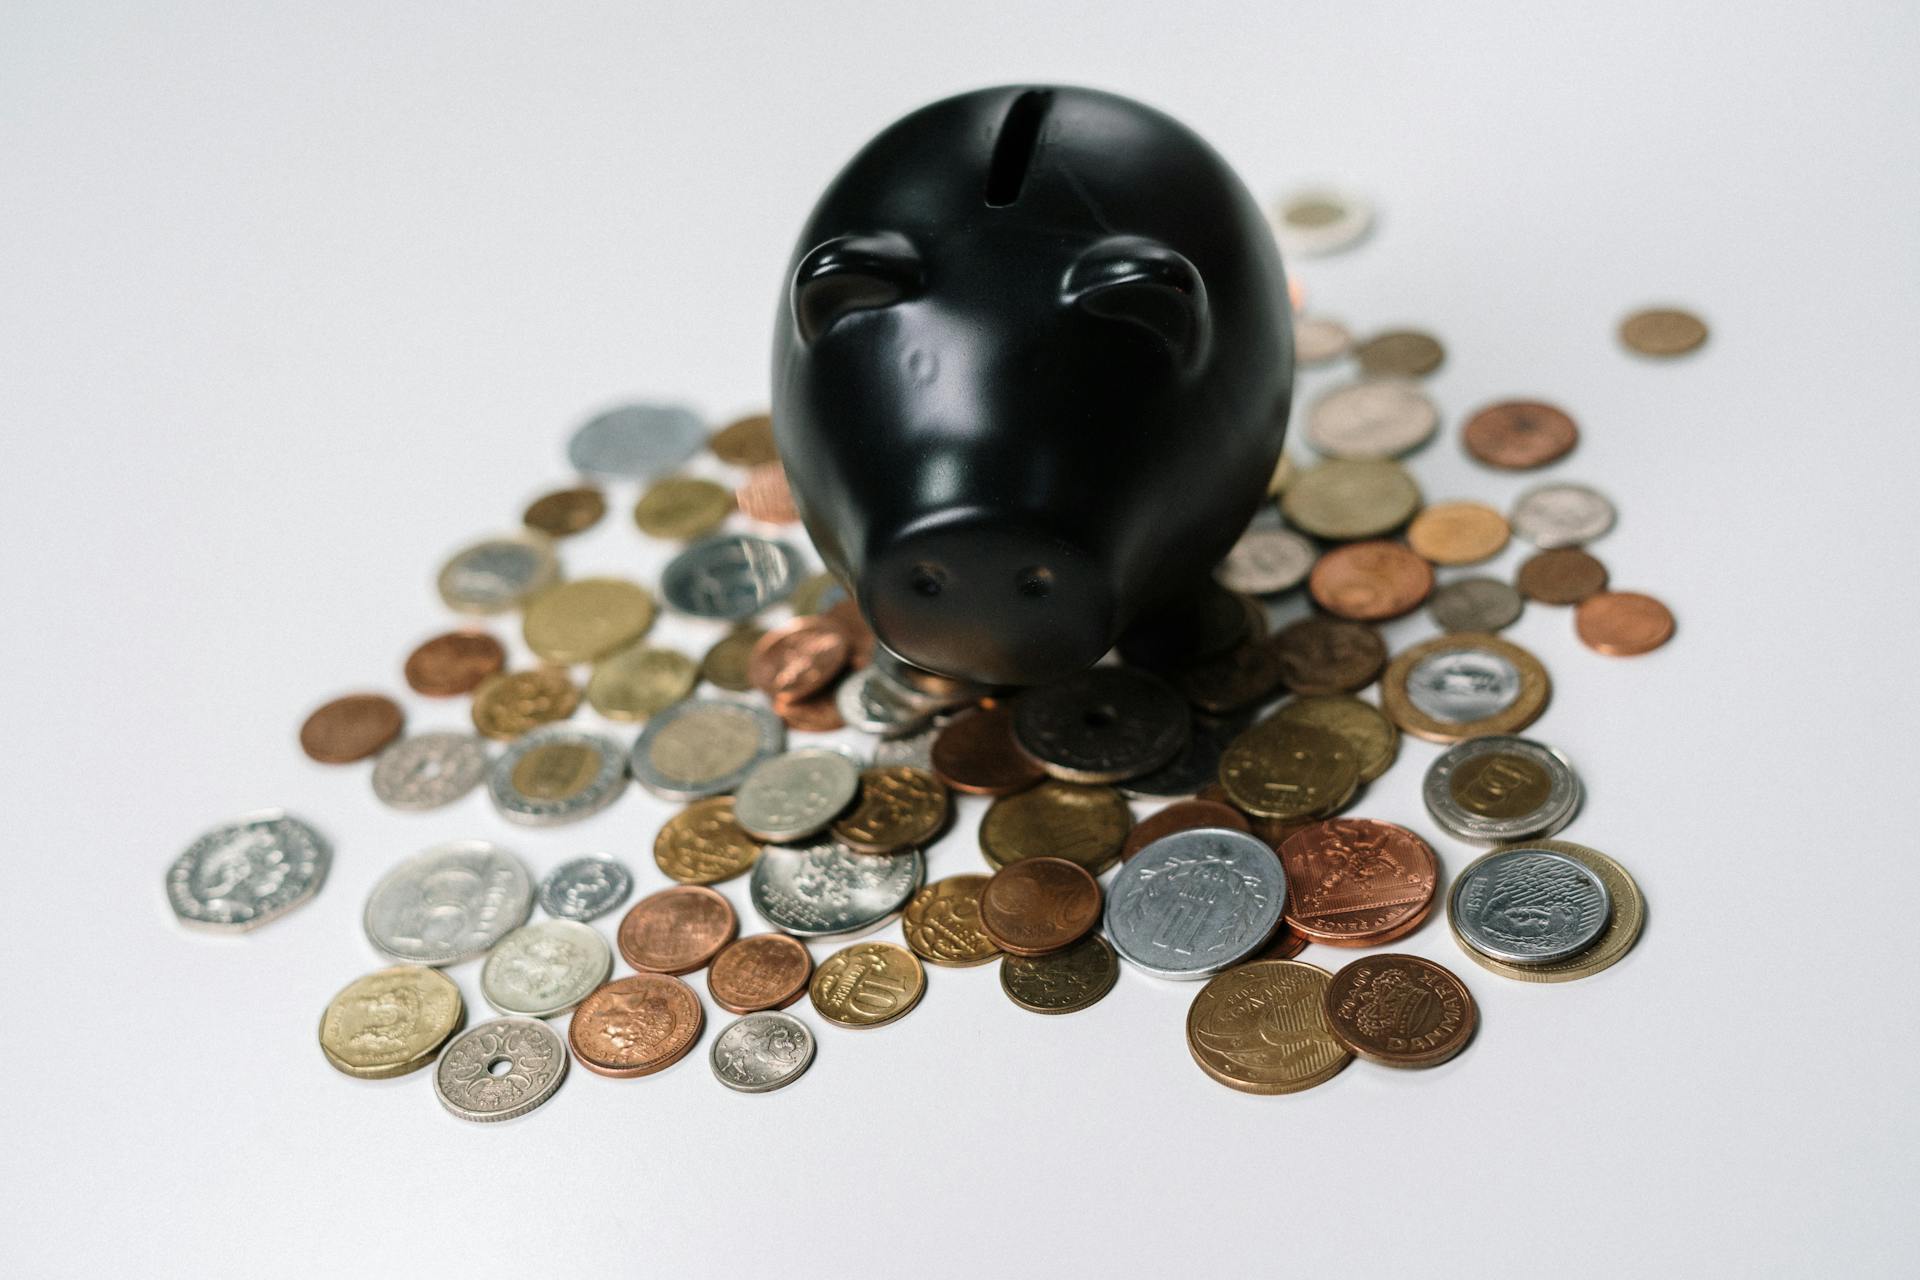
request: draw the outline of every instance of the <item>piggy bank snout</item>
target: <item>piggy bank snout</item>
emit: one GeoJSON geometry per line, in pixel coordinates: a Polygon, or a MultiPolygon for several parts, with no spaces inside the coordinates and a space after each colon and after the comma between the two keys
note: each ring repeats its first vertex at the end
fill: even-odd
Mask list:
{"type": "Polygon", "coordinates": [[[1082,548],[1041,530],[978,516],[904,534],[876,550],[859,585],[860,603],[878,639],[895,654],[914,665],[987,684],[1043,683],[1078,672],[1101,658],[1113,643],[1114,603],[1102,564],[1082,548]]]}

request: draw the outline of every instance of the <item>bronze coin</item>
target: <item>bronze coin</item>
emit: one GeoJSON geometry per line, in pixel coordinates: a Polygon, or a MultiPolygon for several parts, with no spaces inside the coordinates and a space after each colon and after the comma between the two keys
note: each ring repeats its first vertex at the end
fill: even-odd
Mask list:
{"type": "Polygon", "coordinates": [[[739,626],[730,631],[710,648],[702,659],[700,671],[702,678],[720,688],[735,692],[746,692],[754,688],[748,677],[748,667],[752,650],[765,633],[761,629],[750,626],[739,626]]]}
{"type": "Polygon", "coordinates": [[[778,697],[773,700],[772,709],[788,728],[797,731],[822,733],[834,731],[846,727],[832,689],[803,698],[778,697]]]}
{"type": "Polygon", "coordinates": [[[1286,920],[1293,929],[1308,940],[1337,946],[1370,947],[1404,935],[1426,918],[1434,900],[1438,869],[1432,849],[1417,834],[1395,824],[1369,819],[1331,819],[1307,828],[1290,837],[1279,850],[1288,885],[1286,920]]]}
{"type": "Polygon", "coordinates": [[[1465,424],[1462,434],[1463,443],[1471,456],[1488,465],[1507,470],[1527,470],[1544,466],[1568,454],[1578,442],[1579,434],[1575,421],[1564,411],[1551,404],[1535,401],[1515,400],[1492,404],[1476,412],[1465,424]]]}
{"type": "Polygon", "coordinates": [[[720,951],[711,964],[706,981],[711,995],[722,1008],[737,1014],[786,1008],[806,994],[813,967],[810,953],[801,941],[782,933],[764,933],[736,939],[720,951]]]}
{"type": "Polygon", "coordinates": [[[351,763],[371,756],[396,738],[403,727],[404,717],[400,707],[385,695],[359,694],[341,697],[327,702],[310,714],[299,731],[299,740],[304,753],[317,762],[333,764],[351,763]]]}
{"type": "Polygon", "coordinates": [[[598,489],[583,486],[549,493],[537,499],[524,510],[523,523],[529,528],[556,539],[575,535],[595,525],[604,515],[606,508],[604,496],[598,489]]]}
{"type": "Polygon", "coordinates": [[[932,842],[947,821],[950,797],[944,785],[929,772],[909,765],[883,765],[868,768],[861,773],[858,797],[853,808],[832,823],[831,835],[857,853],[890,854],[932,842]]]}
{"type": "Polygon", "coordinates": [[[709,449],[722,461],[736,466],[751,467],[777,461],[778,456],[773,434],[771,418],[765,414],[756,414],[741,418],[716,432],[709,440],[709,449]]]}
{"type": "Polygon", "coordinates": [[[1575,615],[1576,631],[1582,642],[1598,652],[1614,656],[1635,656],[1647,653],[1664,645],[1674,634],[1675,622],[1672,614],[1663,603],[1648,595],[1628,592],[1604,592],[1584,600],[1577,606],[1575,615]]]}
{"type": "Polygon", "coordinates": [[[1264,948],[1251,959],[1258,960],[1282,960],[1293,959],[1302,953],[1308,945],[1308,940],[1283,920],[1280,926],[1264,948]]]}
{"type": "Polygon", "coordinates": [[[792,524],[799,518],[784,470],[778,461],[752,466],[745,482],[736,490],[735,501],[740,510],[753,520],[773,524],[792,524]]]}
{"type": "Polygon", "coordinates": [[[1533,555],[1520,566],[1516,580],[1519,591],[1528,598],[1545,604],[1566,605],[1577,604],[1606,589],[1609,574],[1603,563],[1580,547],[1549,549],[1533,555]]]}
{"type": "Polygon", "coordinates": [[[1706,324],[1690,312],[1671,308],[1650,308],[1630,314],[1620,323],[1619,334],[1622,342],[1638,354],[1662,358],[1678,356],[1695,350],[1706,341],[1708,334],[1706,324]]]}
{"type": "Polygon", "coordinates": [[[852,647],[845,632],[832,622],[813,615],[791,620],[765,633],[752,649],[746,670],[751,683],[774,699],[800,700],[821,691],[847,667],[852,647]]]}
{"type": "Polygon", "coordinates": [[[979,823],[978,837],[984,858],[996,868],[1031,858],[1053,856],[1074,862],[1097,876],[1115,864],[1133,818],[1125,797],[1111,787],[1072,783],[1049,779],[1036,786],[995,800],[979,823]]]}
{"type": "Polygon", "coordinates": [[[1166,835],[1202,827],[1222,827],[1247,833],[1251,830],[1247,818],[1238,810],[1223,802],[1195,799],[1172,803],[1143,819],[1131,830],[1121,850],[1122,861],[1130,859],[1148,844],[1166,835]]]}
{"type": "Polygon", "coordinates": [[[506,650],[494,636],[482,631],[463,630],[446,633],[425,641],[407,657],[404,667],[405,680],[414,691],[426,696],[447,697],[471,692],[486,678],[501,671],[506,661],[506,650]]]}
{"type": "Polygon", "coordinates": [[[954,791],[1000,797],[1034,786],[1046,777],[1045,771],[1019,748],[1014,736],[1011,705],[997,702],[960,713],[939,730],[930,749],[930,760],[934,773],[954,791]]]}
{"type": "Polygon", "coordinates": [[[1412,955],[1382,954],[1359,958],[1334,974],[1326,994],[1326,1014],[1334,1036],[1358,1057],[1386,1066],[1410,1068],[1434,1067],[1458,1054],[1470,1042],[1477,1025],[1477,1008],[1469,991],[1456,975],[1434,962],[1412,955]]]}
{"type": "Polygon", "coordinates": [[[734,819],[734,799],[728,794],[699,799],[663,824],[655,838],[654,853],[657,865],[670,878],[682,884],[714,884],[749,871],[762,851],[761,841],[745,832],[734,819]]]}
{"type": "Polygon", "coordinates": [[[1062,950],[1087,934],[1099,920],[1101,909],[1100,885],[1085,868],[1061,858],[1039,857],[1012,863],[995,872],[980,895],[980,927],[993,942],[1010,955],[1036,956],[1062,950]]]}
{"type": "Polygon", "coordinates": [[[1434,371],[1443,363],[1445,352],[1441,344],[1429,334],[1410,330],[1396,330],[1377,334],[1357,344],[1353,351],[1362,371],[1370,378],[1395,377],[1421,377],[1434,371]]]}
{"type": "Polygon", "coordinates": [[[1375,540],[1344,545],[1326,553],[1316,563],[1309,577],[1309,590],[1317,604],[1335,616],[1352,621],[1372,622],[1399,617],[1418,607],[1432,591],[1434,580],[1432,565],[1401,543],[1375,540]]]}
{"type": "Polygon", "coordinates": [[[631,1078],[659,1072],[683,1058],[697,1040],[704,1022],[704,1013],[694,990],[676,978],[653,972],[603,983],[574,1009],[568,1030],[568,1042],[574,1056],[585,1068],[606,1077],[631,1078]]]}
{"type": "Polygon", "coordinates": [[[539,725],[568,719],[577,708],[580,694],[565,668],[543,666],[529,670],[488,676],[475,691],[471,714],[474,725],[485,736],[500,740],[512,739],[539,725]]]}
{"type": "Polygon", "coordinates": [[[1510,539],[1511,531],[1506,518],[1493,508],[1477,502],[1458,501],[1435,504],[1426,508],[1413,519],[1406,532],[1407,544],[1420,557],[1435,564],[1454,566],[1476,563],[1489,559],[1504,549],[1510,539]]]}
{"type": "Polygon", "coordinates": [[[706,966],[737,933],[737,918],[729,901],[718,892],[702,886],[681,885],[651,894],[634,905],[623,919],[616,934],[620,953],[635,970],[666,974],[685,974],[706,966]]]}
{"type": "Polygon", "coordinates": [[[1354,692],[1377,679],[1388,658],[1386,644],[1375,629],[1357,622],[1314,616],[1288,626],[1276,634],[1270,643],[1280,658],[1283,684],[1293,693],[1306,695],[1354,692]]]}

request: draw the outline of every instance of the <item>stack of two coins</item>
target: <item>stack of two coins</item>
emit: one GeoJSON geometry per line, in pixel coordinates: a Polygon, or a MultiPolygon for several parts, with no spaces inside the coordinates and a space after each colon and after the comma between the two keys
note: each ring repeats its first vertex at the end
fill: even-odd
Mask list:
{"type": "Polygon", "coordinates": [[[1644,922],[1645,902],[1635,881],[1618,863],[1598,851],[1566,841],[1535,839],[1496,848],[1467,867],[1457,878],[1448,902],[1449,924],[1455,939],[1470,958],[1491,972],[1522,981],[1559,983],[1589,976],[1613,965],[1632,947],[1644,922]]]}

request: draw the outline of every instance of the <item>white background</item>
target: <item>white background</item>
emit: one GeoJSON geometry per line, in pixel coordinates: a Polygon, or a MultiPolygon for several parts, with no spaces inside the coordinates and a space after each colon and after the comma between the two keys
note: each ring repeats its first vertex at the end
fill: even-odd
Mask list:
{"type": "MultiPolygon", "coordinates": [[[[1913,594],[1918,12],[1910,6],[1103,4],[1074,5],[9,5],[0,24],[0,393],[4,394],[6,1017],[0,1271],[39,1274],[358,1274],[1213,1275],[1911,1272],[1915,1259],[1913,594]],[[785,1093],[742,1098],[716,1085],[700,1048],[663,1076],[614,1082],[577,1070],[543,1111],[506,1127],[462,1126],[437,1108],[426,1074],[366,1085],[333,1073],[314,1046],[317,1016],[336,988],[379,963],[358,927],[366,890],[393,861],[442,837],[498,837],[539,871],[590,847],[616,851],[655,889],[650,839],[670,807],[636,791],[591,825],[532,834],[503,825],[480,794],[430,817],[383,810],[360,768],[310,765],[293,736],[312,704],[355,687],[399,689],[403,653],[447,621],[430,586],[441,557],[565,476],[562,442],[587,412],[627,397],[686,400],[718,422],[765,404],[770,324],[790,243],[818,191],[872,131],[937,95],[1026,78],[1109,87],[1170,110],[1219,146],[1263,200],[1311,178],[1341,181],[1379,201],[1378,234],[1351,255],[1294,264],[1315,308],[1365,330],[1412,322],[1444,337],[1444,435],[1410,463],[1431,497],[1510,498],[1523,482],[1471,466],[1456,444],[1462,414],[1498,395],[1539,394],[1570,406],[1586,434],[1557,474],[1608,490],[1622,520],[1598,548],[1620,586],[1659,593],[1682,621],[1670,648],[1634,662],[1582,650],[1564,612],[1536,607],[1510,634],[1551,666],[1557,693],[1537,732],[1577,760],[1591,798],[1567,836],[1613,853],[1637,874],[1653,912],[1639,949],[1604,977],[1560,987],[1507,983],[1461,958],[1437,918],[1404,945],[1457,967],[1482,1002],[1479,1040],[1443,1070],[1402,1074],[1361,1064],[1307,1095],[1252,1099],[1216,1086],[1191,1064],[1181,1030],[1193,989],[1129,974],[1095,1010],[1047,1020],[1008,1005],[991,969],[933,972],[923,1006],[884,1031],[823,1027],[813,1072],[785,1093]],[[267,804],[309,816],[336,844],[334,873],[317,900],[254,936],[222,941],[176,928],[160,890],[164,867],[204,827],[267,804]],[[1626,309],[1667,299],[1698,308],[1714,327],[1702,354],[1664,365],[1624,355],[1612,331],[1626,309]]],[[[568,570],[655,575],[664,555],[625,519],[626,492],[603,528],[565,551],[568,570]]],[[[1434,834],[1416,792],[1433,747],[1414,742],[1360,810],[1434,834]]],[[[932,872],[977,869],[971,801],[932,872]]],[[[408,699],[415,727],[457,725],[463,708],[408,699]]],[[[655,636],[697,650],[715,630],[668,619],[655,636]]],[[[1431,632],[1418,618],[1390,630],[1397,647],[1431,632]]],[[[482,1017],[475,964],[453,972],[482,1017]]]]}

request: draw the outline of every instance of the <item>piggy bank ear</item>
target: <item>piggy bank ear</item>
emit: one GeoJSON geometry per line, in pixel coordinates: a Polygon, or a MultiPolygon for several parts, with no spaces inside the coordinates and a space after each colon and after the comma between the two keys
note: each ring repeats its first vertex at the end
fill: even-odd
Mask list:
{"type": "Polygon", "coordinates": [[[911,241],[897,232],[840,236],[812,248],[800,262],[791,284],[791,303],[794,321],[803,341],[812,342],[842,316],[855,311],[888,306],[919,291],[923,281],[923,264],[911,241]]]}
{"type": "Polygon", "coordinates": [[[1194,367],[1204,356],[1210,337],[1210,321],[1206,290],[1198,269],[1185,257],[1157,240],[1134,236],[1114,236],[1100,240],[1081,253],[1068,270],[1062,284],[1062,299],[1090,315],[1140,326],[1159,340],[1182,369],[1194,367]]]}

